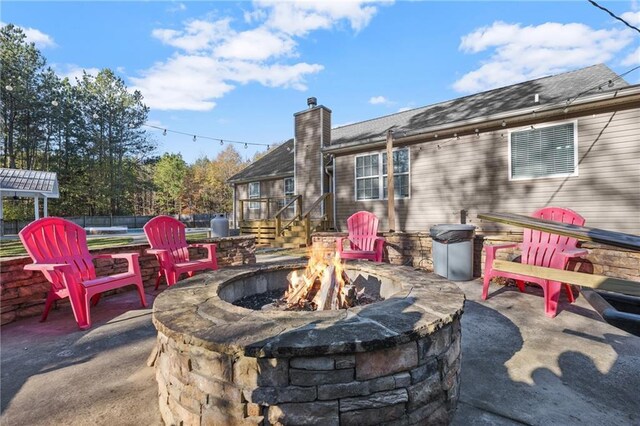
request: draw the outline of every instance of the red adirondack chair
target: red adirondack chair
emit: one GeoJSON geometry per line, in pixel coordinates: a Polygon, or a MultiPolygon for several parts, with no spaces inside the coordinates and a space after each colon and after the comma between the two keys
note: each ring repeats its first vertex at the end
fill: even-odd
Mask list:
{"type": "MultiPolygon", "coordinates": [[[[494,277],[499,276],[515,280],[519,290],[524,293],[525,282],[535,283],[542,287],[545,301],[545,314],[550,317],[555,317],[557,313],[557,306],[561,289],[564,285],[569,301],[573,303],[575,299],[570,284],[557,282],[520,274],[497,271],[491,268],[498,249],[519,247],[521,251],[521,263],[558,269],[565,269],[569,260],[573,258],[586,255],[588,250],[577,249],[577,239],[573,238],[530,229],[525,229],[523,233],[523,244],[515,244],[485,245],[486,256],[482,298],[487,299],[490,280],[494,277]]],[[[568,209],[556,207],[549,207],[536,210],[531,217],[581,226],[584,225],[585,219],[577,213],[568,209]]]]}
{"type": "Polygon", "coordinates": [[[372,213],[365,211],[359,211],[348,218],[347,222],[347,226],[349,234],[348,237],[341,237],[336,240],[336,251],[341,259],[367,259],[376,262],[382,262],[384,243],[384,238],[377,236],[378,222],[378,218],[372,213]],[[345,250],[344,245],[345,240],[349,240],[349,248],[345,250]]]}
{"type": "Polygon", "coordinates": [[[216,244],[186,244],[185,225],[181,222],[169,216],[159,216],[150,220],[143,228],[151,248],[145,251],[150,254],[155,254],[160,265],[155,287],[157,289],[163,275],[169,286],[176,284],[182,273],[187,273],[190,278],[195,271],[208,269],[217,270],[216,244]],[[208,249],[208,255],[207,259],[190,260],[188,247],[202,247],[208,249]]]}
{"type": "Polygon", "coordinates": [[[51,284],[41,321],[45,321],[54,301],[69,297],[74,316],[79,327],[85,329],[91,327],[90,308],[90,299],[96,305],[102,292],[129,285],[136,285],[142,306],[146,307],[146,302],[137,253],[127,253],[91,255],[87,247],[86,234],[83,228],[62,218],[47,217],[32,222],[20,231],[19,236],[24,246],[34,263],[24,266],[25,270],[41,271],[51,284]],[[92,260],[97,258],[128,259],[128,272],[97,278],[92,260]]]}

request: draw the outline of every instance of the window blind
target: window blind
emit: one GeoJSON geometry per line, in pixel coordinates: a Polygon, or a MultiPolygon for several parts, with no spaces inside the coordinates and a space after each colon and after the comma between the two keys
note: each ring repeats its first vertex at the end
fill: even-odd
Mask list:
{"type": "Polygon", "coordinates": [[[574,122],[561,125],[528,130],[519,132],[512,132],[511,137],[511,178],[532,178],[559,175],[565,175],[572,174],[575,170],[575,151],[574,122]]]}

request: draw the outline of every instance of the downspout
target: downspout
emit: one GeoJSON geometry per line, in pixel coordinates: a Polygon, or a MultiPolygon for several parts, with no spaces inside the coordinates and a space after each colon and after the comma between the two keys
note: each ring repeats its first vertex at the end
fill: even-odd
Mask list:
{"type": "MultiPolygon", "coordinates": [[[[322,172],[324,171],[326,173],[324,166],[323,156],[322,149],[324,147],[323,116],[323,108],[320,108],[320,146],[318,149],[320,156],[320,166],[321,174],[320,178],[321,188],[321,196],[325,194],[324,187],[324,181],[322,172]]],[[[320,205],[321,209],[321,217],[324,217],[325,212],[324,202],[320,205]]]]}
{"type": "Polygon", "coordinates": [[[337,176],[336,178],[337,171],[336,156],[332,154],[333,160],[333,171],[332,169],[333,175],[332,185],[333,187],[333,220],[334,218],[333,229],[337,231],[337,197],[336,188],[337,176]]]}
{"type": "Polygon", "coordinates": [[[234,229],[238,229],[238,226],[236,216],[236,188],[237,184],[234,183],[233,186],[233,204],[232,208],[233,222],[234,229]]]}
{"type": "MultiPolygon", "coordinates": [[[[329,184],[330,190],[333,194],[332,199],[333,221],[332,225],[334,230],[335,228],[336,220],[335,216],[336,212],[336,208],[335,185],[335,176],[334,176],[336,168],[335,165],[335,157],[333,157],[331,165],[327,165],[324,169],[325,174],[329,177],[329,184]],[[330,169],[333,173],[328,173],[330,169]]],[[[332,154],[327,154],[330,155],[332,154]]]]}

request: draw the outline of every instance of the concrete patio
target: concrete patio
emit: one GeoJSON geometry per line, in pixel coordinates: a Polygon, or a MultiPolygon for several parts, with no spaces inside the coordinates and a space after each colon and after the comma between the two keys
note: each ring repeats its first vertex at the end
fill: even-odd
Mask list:
{"type": "MultiPolygon", "coordinates": [[[[582,296],[573,304],[562,303],[559,315],[553,319],[545,318],[541,293],[532,286],[525,295],[512,288],[492,287],[493,297],[486,301],[480,299],[481,281],[457,283],[467,296],[462,325],[462,378],[460,398],[453,425],[533,424],[628,425],[640,423],[640,406],[637,395],[640,384],[640,338],[604,323],[582,296]]],[[[2,326],[1,345],[1,423],[8,425],[155,425],[160,424],[154,369],[146,365],[146,360],[155,343],[155,330],[151,322],[151,309],[139,309],[135,293],[130,292],[106,298],[92,311],[94,326],[87,331],[78,331],[68,307],[52,311],[46,323],[39,323],[36,317],[2,326]]],[[[257,258],[259,262],[279,260],[277,253],[257,258]]],[[[156,295],[148,294],[149,302],[156,295]]]]}

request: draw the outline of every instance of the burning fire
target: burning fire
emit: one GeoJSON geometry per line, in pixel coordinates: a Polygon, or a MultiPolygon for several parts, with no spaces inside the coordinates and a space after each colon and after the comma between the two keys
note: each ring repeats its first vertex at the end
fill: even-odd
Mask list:
{"type": "Polygon", "coordinates": [[[332,310],[352,307],[357,295],[354,287],[347,284],[348,278],[344,270],[344,266],[337,254],[332,261],[325,258],[322,249],[316,246],[311,253],[309,261],[304,272],[300,274],[295,270],[288,275],[289,285],[284,297],[289,308],[320,310],[332,310]]]}

